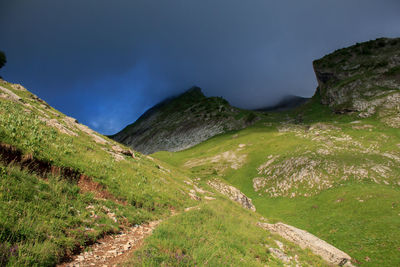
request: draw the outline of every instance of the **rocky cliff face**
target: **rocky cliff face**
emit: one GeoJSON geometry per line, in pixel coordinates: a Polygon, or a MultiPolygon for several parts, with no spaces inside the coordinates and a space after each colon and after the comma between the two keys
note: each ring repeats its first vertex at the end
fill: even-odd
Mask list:
{"type": "Polygon", "coordinates": [[[165,100],[147,111],[134,123],[128,126],[120,132],[110,137],[115,140],[143,153],[148,154],[163,150],[170,151],[179,151],[191,147],[204,141],[213,136],[232,130],[244,128],[257,120],[257,116],[254,112],[242,110],[231,106],[227,101],[219,97],[205,97],[200,88],[194,87],[175,98],[165,100]]]}
{"type": "Polygon", "coordinates": [[[376,40],[363,43],[359,43],[353,46],[335,51],[335,52],[313,62],[313,64],[319,85],[318,92],[320,94],[322,103],[328,105],[336,112],[340,113],[351,112],[355,112],[361,117],[368,117],[376,114],[384,121],[394,127],[400,127],[399,109],[400,105],[400,39],[381,38],[376,40]]]}

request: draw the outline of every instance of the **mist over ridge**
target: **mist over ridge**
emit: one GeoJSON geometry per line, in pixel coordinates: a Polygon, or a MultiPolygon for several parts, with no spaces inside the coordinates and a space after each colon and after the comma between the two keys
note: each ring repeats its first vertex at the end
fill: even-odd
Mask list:
{"type": "Polygon", "coordinates": [[[292,0],[278,1],[206,1],[111,1],[100,0],[55,2],[49,0],[25,1],[4,2],[0,3],[0,33],[2,37],[1,49],[6,52],[8,59],[7,66],[1,70],[1,75],[8,80],[21,83],[54,106],[104,134],[115,133],[137,118],[150,107],[168,97],[179,94],[195,84],[202,88],[205,96],[222,96],[234,106],[242,108],[257,108],[276,104],[284,95],[312,96],[317,85],[312,68],[312,61],[336,49],[383,36],[390,37],[400,36],[399,2],[390,0],[384,2],[375,0],[360,1],[343,1],[325,2],[310,0],[300,2],[292,0]]]}

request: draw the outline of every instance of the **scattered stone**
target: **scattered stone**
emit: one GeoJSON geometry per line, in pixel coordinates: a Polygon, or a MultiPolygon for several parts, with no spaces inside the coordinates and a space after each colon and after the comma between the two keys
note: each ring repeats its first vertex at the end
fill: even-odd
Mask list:
{"type": "Polygon", "coordinates": [[[87,134],[92,137],[95,142],[101,144],[109,144],[109,141],[108,141],[101,137],[94,131],[88,127],[84,125],[77,123],[76,122],[76,127],[87,134]]]}
{"type": "Polygon", "coordinates": [[[193,210],[200,210],[200,207],[196,206],[192,206],[194,207],[189,207],[184,209],[185,213],[186,212],[193,210]]]}
{"type": "Polygon", "coordinates": [[[185,183],[188,185],[193,185],[193,182],[189,180],[184,180],[184,184],[185,183]]]}
{"type": "Polygon", "coordinates": [[[370,129],[375,128],[373,127],[375,126],[371,125],[365,124],[367,125],[356,125],[351,127],[354,129],[361,130],[370,129]]]}
{"type": "Polygon", "coordinates": [[[322,123],[318,122],[320,123],[314,123],[314,124],[310,126],[309,131],[317,130],[326,131],[334,130],[338,131],[341,130],[340,128],[334,125],[326,123],[322,123]]]}
{"type": "Polygon", "coordinates": [[[384,156],[393,160],[400,163],[400,157],[396,155],[389,153],[383,153],[382,156],[384,156]]]}
{"type": "Polygon", "coordinates": [[[122,154],[128,156],[132,156],[133,154],[131,150],[129,149],[125,149],[118,145],[114,145],[113,147],[112,145],[112,150],[117,153],[122,154]]]}
{"type": "Polygon", "coordinates": [[[275,257],[282,261],[287,263],[291,262],[292,259],[293,258],[285,254],[282,250],[275,248],[269,248],[269,250],[272,254],[275,257]]]}
{"type": "Polygon", "coordinates": [[[257,168],[259,174],[266,173],[267,168],[280,156],[275,156],[271,155],[268,157],[268,161],[257,168]]]}
{"type": "Polygon", "coordinates": [[[14,101],[22,101],[22,98],[18,96],[18,95],[14,93],[10,90],[4,87],[0,86],[0,91],[3,91],[4,93],[5,94],[1,94],[0,97],[14,101]]]}
{"type": "Polygon", "coordinates": [[[190,160],[185,163],[184,166],[188,168],[192,168],[194,167],[212,163],[218,164],[222,170],[227,169],[225,168],[229,167],[236,170],[243,166],[247,158],[247,154],[243,154],[237,155],[239,154],[234,151],[227,151],[220,154],[210,157],[190,160]]]}
{"type": "Polygon", "coordinates": [[[50,119],[50,117],[44,110],[37,108],[32,107],[29,103],[25,103],[24,105],[32,109],[34,109],[41,113],[45,118],[50,119]]]}
{"type": "Polygon", "coordinates": [[[327,149],[323,149],[321,148],[317,150],[317,153],[323,155],[330,155],[331,153],[332,152],[327,149]]]}
{"type": "Polygon", "coordinates": [[[223,182],[218,179],[214,179],[207,182],[209,185],[218,191],[222,194],[227,196],[232,200],[241,204],[244,208],[249,209],[253,211],[257,211],[255,207],[252,203],[251,199],[244,195],[241,191],[234,187],[223,183],[223,182]]]}
{"type": "Polygon", "coordinates": [[[107,151],[114,159],[114,160],[118,162],[123,160],[125,159],[123,155],[116,153],[115,153],[111,151],[107,151]]]}
{"type": "Polygon", "coordinates": [[[211,193],[195,185],[193,185],[194,189],[197,193],[204,194],[209,193],[209,194],[211,193]]]}
{"type": "Polygon", "coordinates": [[[277,240],[275,240],[275,242],[281,250],[284,250],[284,246],[283,243],[277,240]]]}
{"type": "Polygon", "coordinates": [[[79,135],[75,132],[69,129],[58,121],[57,119],[51,119],[43,117],[38,117],[38,119],[46,123],[48,126],[53,127],[57,129],[62,133],[72,136],[77,136],[79,135]]]}
{"type": "Polygon", "coordinates": [[[267,183],[267,179],[263,177],[257,177],[253,179],[253,187],[256,192],[265,187],[267,183]]]}
{"type": "Polygon", "coordinates": [[[192,190],[190,190],[194,192],[189,192],[188,195],[189,195],[191,199],[198,201],[202,200],[201,199],[201,198],[197,196],[195,192],[192,190]]]}
{"type": "Polygon", "coordinates": [[[13,89],[20,91],[27,91],[26,88],[25,89],[22,85],[18,84],[12,84],[10,85],[14,88],[13,89]]]}

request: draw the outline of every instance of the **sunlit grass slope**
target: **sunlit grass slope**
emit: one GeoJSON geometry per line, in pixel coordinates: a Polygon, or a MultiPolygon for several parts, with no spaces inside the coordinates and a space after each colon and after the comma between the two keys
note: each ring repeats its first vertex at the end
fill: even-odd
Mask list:
{"type": "MultiPolygon", "coordinates": [[[[215,192],[211,195],[217,200],[192,200],[188,194],[193,188],[186,180],[195,178],[190,171],[182,171],[172,165],[127,149],[121,145],[93,131],[54,109],[19,85],[0,81],[0,266],[54,266],[79,250],[85,249],[103,235],[117,232],[123,228],[149,221],[162,219],[163,223],[127,264],[134,265],[158,266],[163,263],[167,265],[202,265],[225,266],[229,265],[256,266],[260,265],[283,266],[282,260],[271,254],[269,248],[278,246],[276,240],[281,240],[285,246],[285,251],[292,261],[305,266],[324,266],[324,262],[307,250],[303,250],[276,237],[256,226],[261,215],[250,212],[215,192]],[[185,208],[194,206],[201,208],[185,212],[185,208]],[[170,218],[172,210],[177,214],[170,218]]],[[[201,187],[211,191],[204,182],[201,187]]]]}
{"type": "Polygon", "coordinates": [[[2,165],[0,200],[0,232],[1,252],[10,265],[53,265],[72,253],[76,249],[90,243],[107,232],[115,232],[122,227],[140,223],[162,217],[170,213],[172,207],[178,210],[192,202],[185,193],[186,189],[182,182],[184,176],[175,170],[165,169],[155,160],[135,152],[127,153],[127,149],[79,124],[72,119],[55,110],[20,86],[2,81],[1,86],[7,90],[1,90],[0,107],[0,142],[11,146],[32,158],[59,168],[66,168],[87,176],[114,197],[110,199],[96,197],[96,192],[85,192],[78,187],[77,182],[57,174],[44,177],[42,173],[28,173],[28,170],[19,171],[19,166],[24,163],[14,162],[9,166],[2,165]]]}
{"type": "Polygon", "coordinates": [[[278,236],[273,235],[258,227],[254,227],[260,220],[260,215],[244,209],[238,205],[224,198],[218,198],[218,200],[200,205],[189,211],[173,217],[161,225],[147,241],[145,246],[137,252],[135,257],[127,265],[144,266],[290,266],[298,264],[302,266],[330,266],[307,250],[303,250],[278,236]],[[285,265],[270,252],[269,248],[279,248],[278,241],[282,243],[287,257],[291,258],[292,264],[285,265]]]}
{"type": "Polygon", "coordinates": [[[258,212],[273,221],[282,221],[311,232],[349,254],[362,266],[396,266],[400,264],[400,240],[400,167],[400,131],[385,124],[375,117],[361,119],[353,115],[340,115],[332,113],[326,106],[321,104],[317,93],[308,104],[294,111],[278,113],[268,113],[263,120],[251,127],[215,137],[188,150],[173,153],[167,152],[159,152],[152,155],[205,180],[220,177],[237,187],[253,200],[258,212]]]}

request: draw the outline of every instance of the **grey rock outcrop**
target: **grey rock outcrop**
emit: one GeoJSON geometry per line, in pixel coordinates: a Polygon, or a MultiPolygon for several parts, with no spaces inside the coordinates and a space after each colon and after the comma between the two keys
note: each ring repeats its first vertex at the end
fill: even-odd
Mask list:
{"type": "Polygon", "coordinates": [[[227,196],[232,200],[239,203],[241,205],[245,208],[253,211],[257,211],[254,205],[252,204],[252,200],[235,187],[228,185],[217,179],[212,180],[208,181],[208,185],[209,185],[222,194],[227,196]]]}
{"type": "Polygon", "coordinates": [[[342,266],[353,266],[350,261],[351,261],[351,257],[349,255],[315,236],[305,231],[289,225],[282,223],[271,224],[258,222],[257,225],[262,228],[278,234],[284,238],[298,245],[304,249],[308,248],[314,253],[322,257],[323,259],[332,264],[342,266]]]}
{"type": "MultiPolygon", "coordinates": [[[[381,38],[376,40],[363,43],[359,43],[353,46],[335,51],[335,52],[313,62],[314,69],[318,82],[318,88],[317,92],[320,96],[322,104],[329,105],[336,113],[342,113],[355,112],[361,117],[368,117],[378,113],[379,117],[389,117],[388,122],[392,120],[399,121],[398,115],[394,114],[398,111],[400,103],[399,98],[400,94],[400,39],[381,38]]],[[[396,127],[400,125],[390,125],[396,127]]]]}

